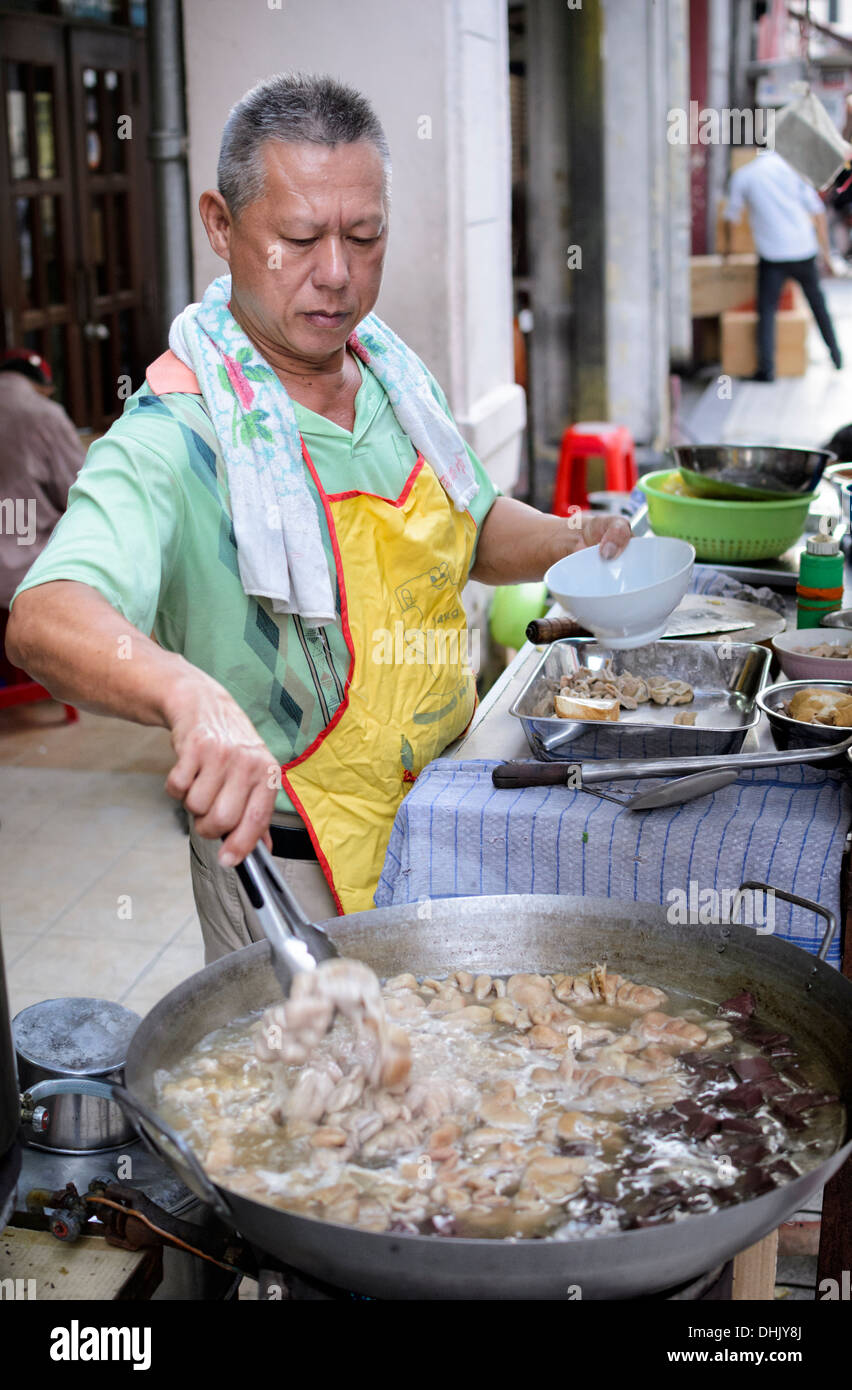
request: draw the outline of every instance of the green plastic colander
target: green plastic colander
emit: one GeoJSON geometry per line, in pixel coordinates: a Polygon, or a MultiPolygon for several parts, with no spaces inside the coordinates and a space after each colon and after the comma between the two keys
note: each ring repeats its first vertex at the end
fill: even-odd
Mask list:
{"type": "Polygon", "coordinates": [[[649,524],[655,534],[683,539],[694,546],[698,560],[731,562],[777,558],[802,536],[813,493],[782,500],[740,501],[711,500],[668,493],[661,489],[661,484],[679,470],[662,470],[649,473],[640,478],[638,485],[647,498],[649,524]]]}

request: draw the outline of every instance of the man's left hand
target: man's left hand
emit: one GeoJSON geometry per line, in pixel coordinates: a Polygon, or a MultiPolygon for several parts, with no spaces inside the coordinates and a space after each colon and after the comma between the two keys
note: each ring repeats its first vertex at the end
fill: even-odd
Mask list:
{"type": "Polygon", "coordinates": [[[541,512],[517,500],[502,496],[496,499],[481,528],[475,564],[470,577],[492,585],[502,585],[541,580],[550,565],[581,548],[601,544],[601,557],[606,560],[612,559],[626,548],[631,535],[629,523],[625,518],[603,513],[593,514],[576,510],[569,516],[556,516],[541,512]]]}

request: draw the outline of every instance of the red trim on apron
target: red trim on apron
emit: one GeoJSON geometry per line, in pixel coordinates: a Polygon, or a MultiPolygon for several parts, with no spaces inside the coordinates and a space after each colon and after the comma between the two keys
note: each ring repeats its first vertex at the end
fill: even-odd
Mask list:
{"type": "Polygon", "coordinates": [[[302,455],[318,492],[326,518],[336,566],[341,598],[341,621],[345,642],[350,654],[350,663],[344,686],[344,697],[330,722],[298,757],[281,766],[282,785],[296,808],[308,832],[322,870],[339,912],[343,915],[343,907],[335,888],[329,863],[322,850],[310,819],[286,774],[311,756],[340,721],[349,704],[349,691],[355,668],[355,654],[348,617],[348,606],[343,565],[330,505],[332,501],[345,500],[361,496],[373,497],[391,506],[399,506],[409,493],[425,462],[424,457],[419,453],[399,499],[395,501],[355,490],[344,494],[329,495],[325,492],[303,439],[301,439],[302,455]]]}
{"type": "Polygon", "coordinates": [[[309,817],[300,799],[296,794],[282,768],[282,783],[305,825],[314,848],[324,876],[338,911],[338,915],[344,915],[344,909],[335,887],[330,865],[321,847],[309,817]]]}
{"type": "Polygon", "coordinates": [[[458,737],[463,738],[469,731],[478,707],[478,691],[474,683],[474,704],[470,719],[464,729],[458,737]]]}
{"type": "Polygon", "coordinates": [[[376,494],[354,490],[338,494],[328,494],[329,503],[352,499],[361,496],[373,498],[396,508],[403,506],[413,487],[417,477],[425,464],[425,460],[422,455],[418,454],[417,459],[402,491],[396,499],[392,499],[376,494]]]}

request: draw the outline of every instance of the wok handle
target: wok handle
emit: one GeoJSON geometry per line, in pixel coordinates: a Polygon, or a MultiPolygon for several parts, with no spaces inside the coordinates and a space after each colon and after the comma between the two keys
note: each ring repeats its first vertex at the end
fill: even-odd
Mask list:
{"type": "Polygon", "coordinates": [[[122,1108],[129,1117],[141,1139],[152,1152],[178,1174],[190,1189],[203,1201],[211,1206],[219,1218],[232,1227],[235,1223],[235,1218],[228,1205],[211,1181],[185,1139],[122,1086],[114,1085],[112,1089],[112,1097],[122,1108]],[[170,1147],[177,1152],[178,1159],[169,1151],[170,1147]]]}
{"type": "Polygon", "coordinates": [[[577,766],[566,762],[545,762],[516,760],[504,762],[492,770],[492,783],[496,789],[512,789],[525,787],[562,785],[567,783],[569,773],[577,766]]]}
{"type": "Polygon", "coordinates": [[[734,920],[738,911],[742,894],[747,890],[756,890],[771,893],[778,898],[811,911],[824,919],[827,925],[817,956],[820,961],[825,961],[837,930],[837,921],[834,913],[814,900],[787,892],[764,882],[748,880],[741,883],[731,907],[731,920],[734,920]]]}
{"type": "Polygon", "coordinates": [[[591,637],[593,634],[574,619],[563,617],[549,618],[545,617],[531,621],[527,626],[526,631],[527,640],[536,645],[548,644],[561,639],[581,637],[591,637]]]}

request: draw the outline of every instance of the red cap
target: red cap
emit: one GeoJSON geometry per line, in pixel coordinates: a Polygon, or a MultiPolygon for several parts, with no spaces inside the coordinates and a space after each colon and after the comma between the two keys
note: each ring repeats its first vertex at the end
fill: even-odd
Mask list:
{"type": "Polygon", "coordinates": [[[33,351],[25,348],[8,349],[3,355],[2,362],[7,363],[18,361],[25,363],[33,370],[26,375],[40,376],[42,385],[53,385],[52,373],[49,365],[45,359],[33,351]]]}

